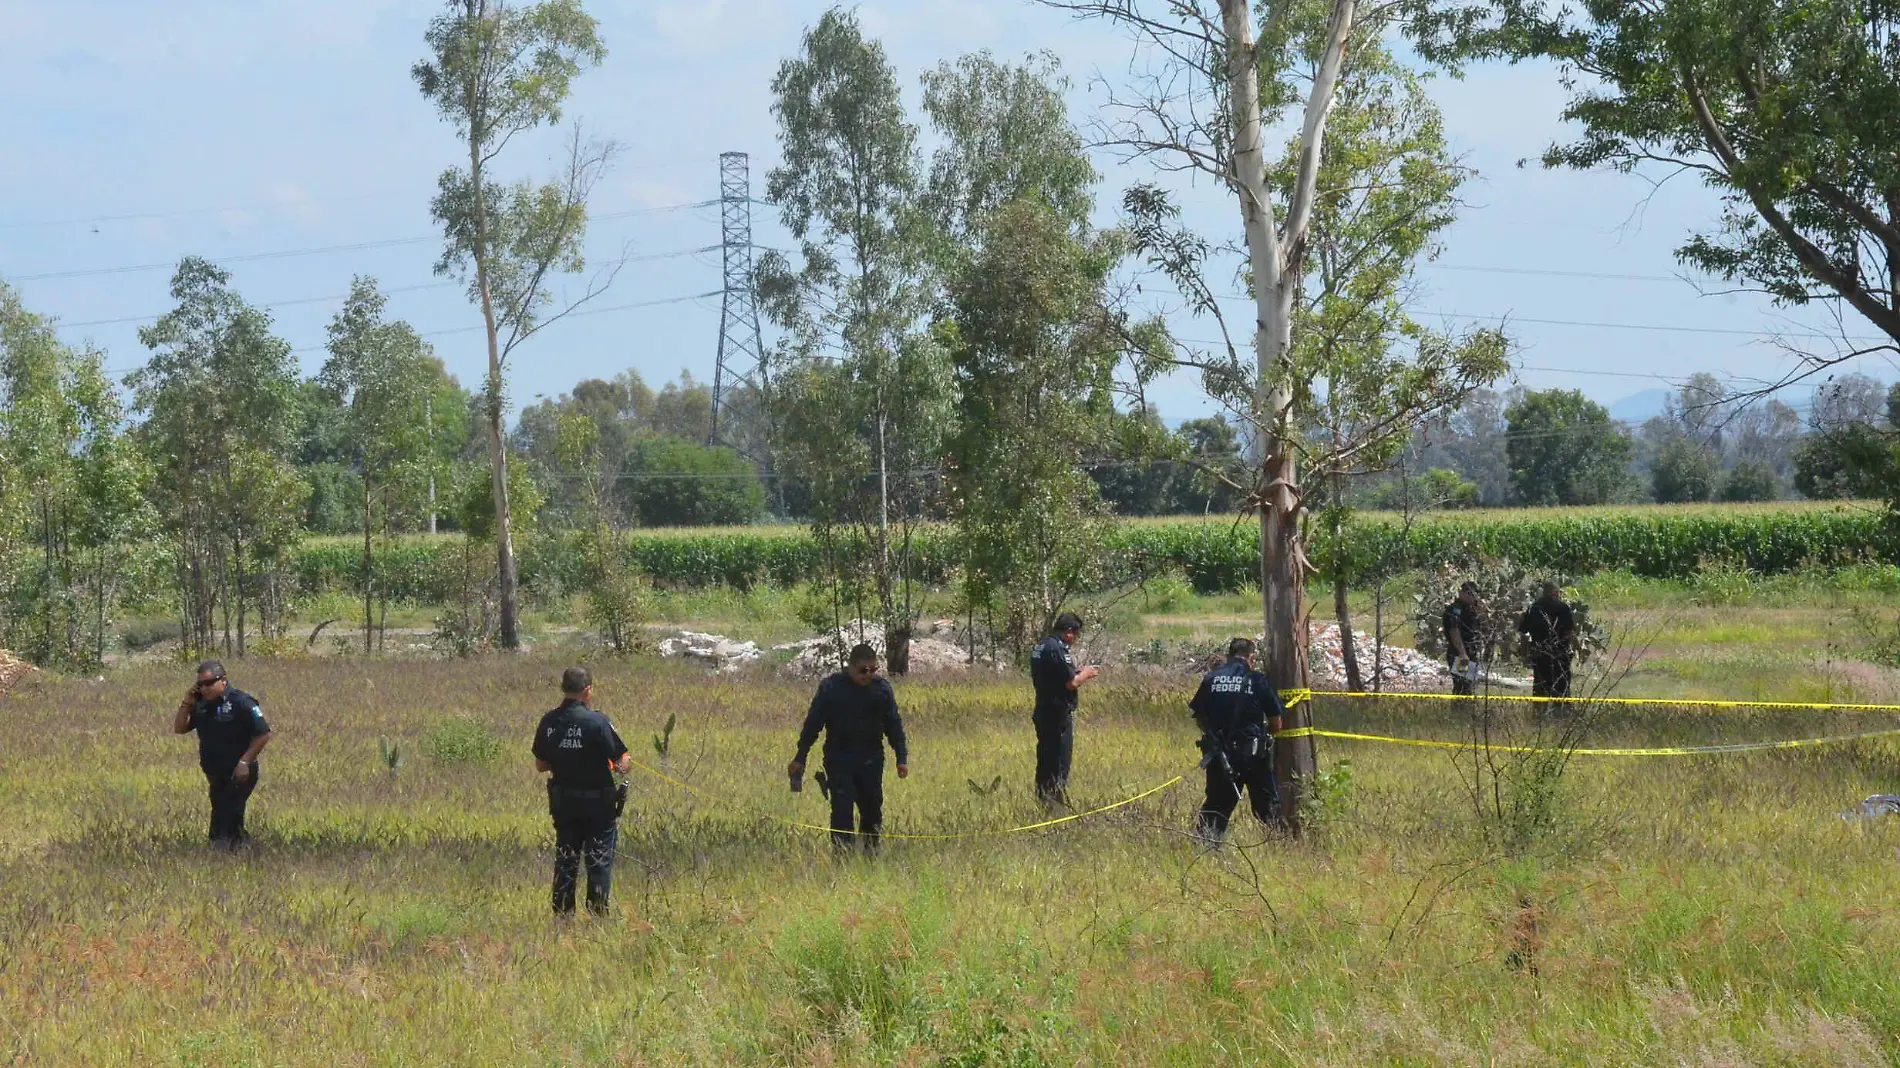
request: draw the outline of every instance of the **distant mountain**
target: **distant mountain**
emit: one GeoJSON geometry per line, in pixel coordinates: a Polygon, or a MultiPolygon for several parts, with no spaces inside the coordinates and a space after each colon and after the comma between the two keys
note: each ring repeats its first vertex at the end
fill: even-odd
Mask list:
{"type": "Polygon", "coordinates": [[[1630,395],[1608,405],[1608,412],[1613,419],[1632,425],[1639,425],[1656,416],[1663,414],[1667,400],[1673,396],[1673,391],[1662,388],[1652,388],[1630,395]]]}

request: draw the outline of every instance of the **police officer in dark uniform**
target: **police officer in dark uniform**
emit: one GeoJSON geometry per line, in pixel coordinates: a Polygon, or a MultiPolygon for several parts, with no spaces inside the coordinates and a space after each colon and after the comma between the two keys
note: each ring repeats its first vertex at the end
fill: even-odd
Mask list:
{"type": "Polygon", "coordinates": [[[1079,637],[1084,623],[1074,612],[1063,612],[1056,618],[1053,631],[1032,650],[1030,668],[1035,697],[1032,719],[1036,733],[1035,791],[1047,806],[1066,802],[1066,787],[1072,765],[1075,715],[1079,688],[1098,676],[1099,670],[1094,664],[1077,669],[1071,649],[1079,637]]]}
{"type": "Polygon", "coordinates": [[[878,674],[878,655],[872,646],[860,643],[849,653],[847,670],[827,677],[819,685],[801,729],[796,752],[786,771],[795,782],[804,772],[807,755],[822,731],[826,735],[823,751],[825,782],[830,799],[832,838],[836,847],[847,850],[860,837],[868,851],[876,851],[882,824],[884,743],[887,738],[896,758],[898,778],[908,777],[908,746],[892,685],[878,674]]]}
{"type": "Polygon", "coordinates": [[[626,798],[625,787],[616,785],[614,773],[625,774],[631,769],[631,755],[606,715],[592,709],[593,687],[588,669],[570,666],[562,675],[563,704],[542,716],[531,745],[537,771],[552,773],[547,785],[550,812],[556,832],[556,853],[552,893],[553,912],[560,917],[574,913],[579,868],[585,867],[587,882],[586,904],[591,914],[602,915],[608,910],[613,865],[617,847],[617,820],[626,798]]]}
{"type": "Polygon", "coordinates": [[[1253,639],[1234,638],[1228,646],[1226,663],[1205,675],[1188,707],[1203,733],[1200,745],[1205,755],[1202,765],[1206,770],[1206,795],[1196,824],[1199,834],[1213,840],[1223,836],[1244,789],[1254,816],[1264,823],[1271,823],[1277,795],[1272,754],[1272,734],[1281,730],[1285,708],[1269,676],[1255,668],[1257,648],[1253,639]]]}
{"type": "Polygon", "coordinates": [[[1518,630],[1524,642],[1533,673],[1533,696],[1568,698],[1570,694],[1572,671],[1572,656],[1576,646],[1577,631],[1572,608],[1563,600],[1561,588],[1554,582],[1543,583],[1541,597],[1524,612],[1518,623],[1518,630]]]}
{"type": "Polygon", "coordinates": [[[1482,657],[1482,631],[1484,620],[1477,584],[1464,582],[1455,601],[1445,608],[1442,618],[1443,630],[1452,677],[1452,692],[1457,695],[1473,695],[1475,691],[1475,669],[1482,657]]]}
{"type": "Polygon", "coordinates": [[[258,702],[251,696],[230,686],[224,667],[217,661],[205,661],[198,666],[196,681],[176,710],[172,726],[175,734],[198,732],[201,769],[207,777],[211,807],[209,838],[214,849],[235,850],[248,840],[244,825],[247,803],[259,780],[258,756],[273,736],[258,702]]]}

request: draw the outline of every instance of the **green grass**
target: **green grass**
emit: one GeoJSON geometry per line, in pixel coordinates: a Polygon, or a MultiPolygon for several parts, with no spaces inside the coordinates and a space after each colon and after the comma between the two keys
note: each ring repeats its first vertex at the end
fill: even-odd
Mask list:
{"type": "MultiPolygon", "coordinates": [[[[202,842],[205,802],[191,742],[163,731],[183,678],[175,669],[136,669],[101,682],[40,680],[0,702],[0,1059],[30,1065],[828,1064],[1880,1064],[1900,1054],[1900,913],[1891,891],[1900,820],[1851,825],[1833,816],[1868,792],[1900,788],[1900,746],[1885,743],[1719,758],[1577,762],[1560,786],[1561,817],[1532,845],[1507,856],[1489,844],[1456,755],[1396,747],[1327,745],[1323,761],[1353,763],[1351,803],[1304,843],[1269,842],[1244,823],[1229,851],[1210,856],[1183,835],[1197,797],[1190,783],[1087,823],[1046,832],[941,842],[891,841],[877,862],[834,862],[821,838],[771,820],[823,821],[817,794],[788,795],[782,774],[808,687],[767,678],[714,678],[637,663],[599,665],[599,700],[634,744],[678,712],[670,773],[730,799],[717,804],[641,775],[624,823],[615,908],[608,920],[557,927],[545,913],[550,834],[526,746],[560,664],[531,657],[455,663],[331,659],[233,664],[235,681],[261,696],[278,731],[252,811],[257,847],[240,859],[209,855],[202,842]],[[379,735],[418,755],[392,775],[377,758],[379,735]],[[495,759],[439,759],[444,738],[460,753],[500,740],[495,759]]],[[[913,777],[887,780],[889,830],[978,831],[1033,819],[1026,688],[1008,678],[898,683],[913,744],[913,777]],[[1005,786],[992,798],[968,789],[998,774],[1005,786]]],[[[1196,754],[1181,705],[1186,679],[1124,678],[1086,696],[1075,791],[1090,805],[1128,795],[1190,769],[1196,754]]],[[[1591,742],[1697,742],[1862,729],[1895,717],[1637,710],[1601,714],[1591,742]]],[[[1314,711],[1327,724],[1436,738],[1463,738],[1470,726],[1446,706],[1375,707],[1326,699],[1314,711]]],[[[1523,738],[1544,728],[1507,716],[1499,731],[1523,738]]]]}

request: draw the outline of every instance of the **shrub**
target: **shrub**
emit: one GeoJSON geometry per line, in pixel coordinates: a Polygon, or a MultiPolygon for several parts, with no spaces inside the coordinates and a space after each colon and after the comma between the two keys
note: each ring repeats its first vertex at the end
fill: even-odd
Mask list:
{"type": "Polygon", "coordinates": [[[501,754],[504,743],[483,725],[465,718],[453,718],[439,721],[426,736],[426,743],[433,758],[444,764],[473,764],[484,765],[494,762],[501,754]]]}

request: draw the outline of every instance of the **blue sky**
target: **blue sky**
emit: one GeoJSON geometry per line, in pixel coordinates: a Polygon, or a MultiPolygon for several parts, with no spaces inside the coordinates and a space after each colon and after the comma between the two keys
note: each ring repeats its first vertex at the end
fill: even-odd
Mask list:
{"type": "MultiPolygon", "coordinates": [[[[391,294],[391,309],[427,335],[452,371],[473,383],[484,363],[477,311],[430,270],[440,247],[427,211],[437,174],[454,160],[457,146],[408,78],[436,3],[336,0],[323,4],[217,0],[0,0],[0,99],[8,150],[0,156],[0,275],[17,285],[31,309],[59,318],[65,338],[97,344],[118,373],[144,361],[136,327],[167,309],[169,266],[185,253],[227,259],[238,288],[270,311],[310,372],[321,363],[324,329],[354,274],[374,275],[391,294]]],[[[1829,330],[1824,318],[1788,314],[1750,296],[1703,296],[1681,274],[1670,250],[1717,214],[1715,198],[1686,179],[1656,187],[1639,176],[1553,172],[1517,163],[1566,133],[1557,118],[1565,95],[1553,68],[1490,66],[1434,85],[1454,145],[1481,174],[1417,305],[1424,319],[1452,324],[1506,316],[1523,347],[1519,380],[1531,388],[1578,387],[1607,403],[1700,370],[1757,378],[1777,375],[1790,360],[1763,335],[1774,330],[1829,330]]],[[[719,152],[750,151],[755,194],[776,157],[768,82],[827,4],[797,0],[591,0],[611,54],[579,82],[567,115],[627,149],[594,203],[593,257],[664,256],[627,265],[594,314],[556,325],[517,351],[509,378],[517,403],[630,368],[656,384],[681,372],[710,378],[718,316],[719,277],[717,253],[688,253],[719,241],[717,210],[676,207],[716,197],[719,152]]],[[[1127,66],[1131,45],[1119,32],[1019,0],[879,0],[858,7],[866,30],[883,39],[916,112],[918,74],[942,60],[985,47],[1007,58],[1043,48],[1057,54],[1075,81],[1073,111],[1086,120],[1127,66]]],[[[1206,183],[1189,193],[1190,218],[1225,239],[1238,228],[1231,200],[1206,183]]],[[[504,177],[548,175],[559,134],[520,143],[502,163],[504,177]]],[[[1182,377],[1154,392],[1170,422],[1208,410],[1194,382],[1182,377]]],[[[1102,157],[1104,204],[1153,171],[1102,157]]],[[[789,240],[768,207],[756,209],[757,242],[782,245],[789,240]]],[[[1857,369],[1892,379],[1882,362],[1857,369]]]]}

